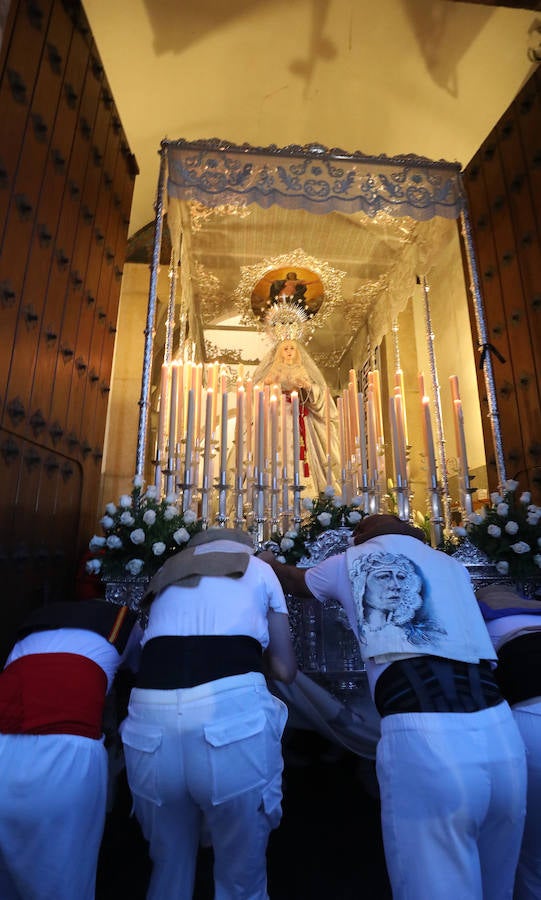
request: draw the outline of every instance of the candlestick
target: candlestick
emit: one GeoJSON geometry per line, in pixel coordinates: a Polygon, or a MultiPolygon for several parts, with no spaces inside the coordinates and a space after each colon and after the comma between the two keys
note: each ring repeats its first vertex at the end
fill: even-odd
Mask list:
{"type": "Polygon", "coordinates": [[[395,395],[389,397],[389,415],[391,426],[393,455],[396,486],[403,487],[403,475],[401,467],[401,456],[399,442],[399,433],[397,419],[397,413],[395,399],[395,395]]]}

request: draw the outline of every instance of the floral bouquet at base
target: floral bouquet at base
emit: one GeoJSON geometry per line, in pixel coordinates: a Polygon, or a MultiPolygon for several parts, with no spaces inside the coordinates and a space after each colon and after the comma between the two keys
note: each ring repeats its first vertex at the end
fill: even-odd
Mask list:
{"type": "Polygon", "coordinates": [[[291,529],[284,533],[278,531],[271,534],[271,541],[277,546],[279,553],[277,557],[279,561],[295,565],[304,557],[309,557],[310,553],[307,545],[324,532],[341,527],[353,528],[363,517],[363,513],[359,509],[363,501],[363,497],[354,497],[350,504],[343,504],[341,498],[336,496],[333,488],[329,487],[315,499],[305,498],[302,502],[304,514],[298,529],[291,529]]]}
{"type": "Polygon", "coordinates": [[[485,553],[500,574],[519,580],[541,575],[541,508],[530,503],[531,497],[530,492],[524,492],[517,499],[516,492],[519,483],[511,479],[504,483],[503,496],[498,493],[491,494],[491,504],[484,507],[480,513],[471,513],[466,524],[466,532],[471,542],[485,553]]]}
{"type": "Polygon", "coordinates": [[[183,548],[193,534],[202,529],[202,522],[192,510],[180,511],[178,507],[178,496],[172,494],[159,500],[155,486],[148,486],[145,491],[141,476],[134,476],[132,494],[122,495],[117,504],[108,503],[104,515],[100,521],[105,536],[93,535],[88,547],[94,555],[85,565],[89,574],[99,574],[104,580],[134,576],[152,576],[161,566],[165,560],[183,548]]]}

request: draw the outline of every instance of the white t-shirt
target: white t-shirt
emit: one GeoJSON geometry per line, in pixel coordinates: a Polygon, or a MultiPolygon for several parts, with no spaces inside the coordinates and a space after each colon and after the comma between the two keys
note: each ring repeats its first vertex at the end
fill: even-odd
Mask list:
{"type": "MultiPolygon", "coordinates": [[[[288,614],[287,606],[283,592],[277,577],[269,565],[261,560],[251,556],[245,574],[240,578],[202,576],[197,587],[169,586],[155,598],[150,608],[149,621],[143,637],[143,645],[153,638],[164,636],[215,635],[234,636],[243,635],[254,637],[264,649],[268,646],[269,639],[267,615],[269,611],[288,614]]],[[[214,541],[197,547],[197,552],[243,552],[243,545],[227,541],[214,541]]]]}

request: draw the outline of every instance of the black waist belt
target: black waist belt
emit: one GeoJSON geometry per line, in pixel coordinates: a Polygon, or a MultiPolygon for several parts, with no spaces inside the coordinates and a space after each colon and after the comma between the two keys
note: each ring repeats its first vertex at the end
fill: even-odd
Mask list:
{"type": "Polygon", "coordinates": [[[490,664],[486,661],[473,664],[430,656],[422,656],[397,661],[391,664],[382,674],[376,683],[375,700],[378,711],[382,717],[396,713],[421,712],[474,712],[496,705],[503,700],[491,670],[490,664]]]}
{"type": "Polygon", "coordinates": [[[512,639],[501,647],[498,653],[498,666],[495,672],[495,677],[502,693],[506,700],[512,705],[541,695],[541,632],[531,632],[512,639]]]}
{"type": "Polygon", "coordinates": [[[166,690],[181,688],[188,688],[229,676],[262,671],[262,646],[256,639],[248,636],[164,636],[151,639],[143,648],[140,666],[136,680],[136,688],[166,690]]]}

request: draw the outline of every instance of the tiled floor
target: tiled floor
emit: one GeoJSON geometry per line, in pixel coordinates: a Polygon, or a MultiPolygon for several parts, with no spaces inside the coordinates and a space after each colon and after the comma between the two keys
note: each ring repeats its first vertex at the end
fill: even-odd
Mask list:
{"type": "MultiPolygon", "coordinates": [[[[331,745],[311,732],[294,731],[286,734],[285,755],[283,817],[280,828],[272,833],[268,851],[268,879],[270,900],[359,900],[390,900],[391,894],[386,873],[380,831],[378,802],[373,789],[373,771],[356,757],[331,745]]],[[[121,776],[115,805],[108,819],[101,852],[96,900],[144,900],[150,869],[146,847],[135,820],[129,818],[130,799],[125,781],[121,776]]],[[[206,850],[200,854],[194,900],[213,900],[211,851],[206,850]]]]}

